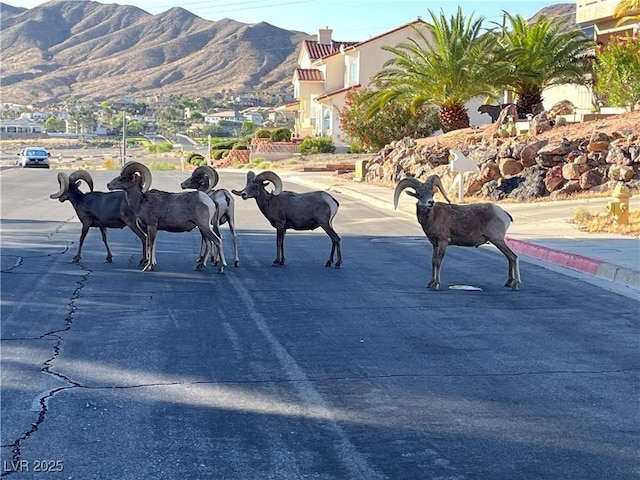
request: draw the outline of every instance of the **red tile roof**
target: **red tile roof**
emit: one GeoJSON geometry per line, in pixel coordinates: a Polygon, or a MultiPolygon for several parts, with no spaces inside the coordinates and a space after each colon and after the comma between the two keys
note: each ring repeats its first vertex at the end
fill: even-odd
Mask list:
{"type": "Polygon", "coordinates": [[[334,41],[330,44],[321,44],[315,40],[304,40],[306,50],[307,50],[311,59],[314,60],[328,56],[338,53],[341,45],[347,47],[358,44],[360,42],[342,42],[334,41]]]}
{"type": "Polygon", "coordinates": [[[296,71],[297,76],[300,81],[319,81],[324,82],[324,78],[323,74],[320,70],[316,69],[309,69],[297,68],[296,71]]]}

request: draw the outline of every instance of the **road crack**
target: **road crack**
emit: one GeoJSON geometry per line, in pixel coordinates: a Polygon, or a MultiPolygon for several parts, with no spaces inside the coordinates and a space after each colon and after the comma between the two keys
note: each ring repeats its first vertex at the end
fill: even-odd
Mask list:
{"type": "MultiPolygon", "coordinates": [[[[84,388],[84,386],[60,372],[55,371],[53,367],[54,362],[61,352],[64,341],[63,334],[71,329],[74,321],[74,316],[78,309],[77,302],[86,283],[92,271],[81,265],[79,267],[87,271],[75,283],[75,288],[71,295],[68,304],[70,309],[65,316],[62,328],[54,330],[44,333],[34,339],[47,339],[52,338],[55,340],[51,357],[45,360],[41,369],[44,374],[50,375],[60,380],[67,385],[48,390],[38,397],[39,410],[37,418],[24,433],[23,433],[14,441],[8,444],[0,445],[1,448],[10,448],[13,464],[19,466],[21,459],[21,449],[23,442],[27,441],[39,428],[45,421],[49,410],[48,401],[60,392],[76,388],[84,388]]],[[[4,472],[3,479],[16,472],[13,471],[4,472]]]]}

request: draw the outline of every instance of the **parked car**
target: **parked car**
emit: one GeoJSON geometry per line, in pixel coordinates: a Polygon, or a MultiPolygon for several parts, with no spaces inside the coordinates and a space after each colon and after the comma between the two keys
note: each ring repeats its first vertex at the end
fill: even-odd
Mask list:
{"type": "Polygon", "coordinates": [[[37,147],[27,147],[21,151],[18,155],[17,165],[21,167],[37,167],[50,168],[50,153],[45,148],[37,147]]]}

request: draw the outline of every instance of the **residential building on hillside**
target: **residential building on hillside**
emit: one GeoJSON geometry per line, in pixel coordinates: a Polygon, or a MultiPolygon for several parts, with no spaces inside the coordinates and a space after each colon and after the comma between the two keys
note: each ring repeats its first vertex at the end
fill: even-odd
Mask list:
{"type": "MultiPolygon", "coordinates": [[[[592,34],[595,42],[607,44],[612,36],[620,36],[640,34],[640,21],[631,19],[620,21],[614,17],[614,13],[620,0],[576,0],[576,21],[586,34],[592,34]]],[[[583,119],[584,114],[588,115],[601,106],[596,106],[592,88],[588,85],[559,85],[545,90],[543,94],[545,110],[562,100],[570,100],[576,108],[575,113],[577,120],[583,119]]],[[[640,10],[630,13],[636,15],[640,14],[640,10]]]]}
{"type": "MultiPolygon", "coordinates": [[[[640,21],[629,19],[619,22],[620,19],[614,18],[614,13],[620,0],[577,0],[576,7],[576,22],[580,24],[591,24],[594,28],[594,39],[598,42],[607,43],[612,35],[623,36],[627,34],[630,36],[634,34],[640,34],[640,21]]],[[[636,15],[640,14],[640,8],[636,12],[630,12],[636,15]]]]}
{"type": "MultiPolygon", "coordinates": [[[[293,74],[292,80],[295,100],[280,109],[296,113],[294,134],[301,138],[312,136],[321,136],[331,138],[338,151],[346,151],[348,147],[348,140],[340,127],[340,112],[344,108],[346,94],[352,88],[369,86],[371,78],[382,69],[384,63],[394,57],[392,53],[382,49],[383,46],[395,46],[410,39],[419,39],[414,27],[425,23],[420,18],[411,22],[372,38],[361,42],[332,40],[333,31],[329,28],[320,29],[316,40],[306,40],[302,43],[298,57],[298,65],[293,74]]],[[[471,123],[476,125],[490,123],[490,116],[478,114],[477,109],[484,99],[477,99],[467,105],[471,123]]]]}

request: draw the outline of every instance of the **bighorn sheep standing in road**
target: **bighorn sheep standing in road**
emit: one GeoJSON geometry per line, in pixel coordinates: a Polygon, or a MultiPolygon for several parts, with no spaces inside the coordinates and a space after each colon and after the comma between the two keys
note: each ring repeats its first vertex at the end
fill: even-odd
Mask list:
{"type": "Polygon", "coordinates": [[[517,291],[521,283],[518,257],[507,245],[505,241],[506,232],[513,219],[508,213],[496,205],[489,203],[462,205],[451,204],[444,191],[440,178],[436,175],[430,175],[423,184],[418,179],[410,177],[402,180],[397,184],[394,194],[394,207],[397,208],[399,197],[403,189],[410,188],[415,191],[406,193],[417,198],[417,218],[433,248],[431,280],[427,284],[427,288],[438,290],[440,285],[440,268],[448,245],[467,246],[479,246],[486,243],[492,243],[507,257],[509,265],[509,274],[505,285],[517,291]],[[434,185],[441,191],[448,204],[434,201],[434,185]]]}
{"type": "Polygon", "coordinates": [[[206,247],[205,255],[197,263],[196,270],[202,269],[205,265],[211,250],[211,245],[215,245],[219,250],[221,261],[218,272],[223,273],[226,266],[221,238],[216,225],[212,225],[212,221],[216,212],[216,205],[209,196],[202,192],[195,191],[189,192],[173,193],[156,190],[149,190],[151,183],[151,171],[144,165],[137,162],[128,162],[122,169],[120,175],[109,182],[107,186],[110,190],[124,190],[127,200],[138,220],[147,231],[147,262],[143,270],[153,270],[156,264],[155,251],[155,245],[158,230],[174,232],[187,232],[198,226],[206,247]]]}
{"type": "Polygon", "coordinates": [[[91,175],[86,170],[77,170],[68,175],[63,172],[58,173],[59,191],[49,196],[53,199],[57,199],[61,202],[69,200],[82,224],[82,230],[79,242],[78,250],[72,261],[76,263],[80,261],[84,241],[90,228],[94,227],[100,229],[102,239],[107,251],[106,262],[111,263],[114,259],[107,241],[107,228],[117,228],[121,229],[127,226],[141,239],[143,256],[140,261],[141,265],[146,263],[146,252],[145,247],[146,235],[139,227],[136,222],[136,217],[128,203],[124,192],[93,192],[94,187],[91,175]],[[79,188],[81,181],[85,182],[89,188],[90,192],[84,194],[79,188]]]}
{"type": "MultiPolygon", "coordinates": [[[[230,192],[225,189],[214,189],[218,182],[219,178],[218,174],[214,168],[205,165],[197,167],[193,172],[192,175],[181,183],[182,189],[195,189],[207,193],[217,205],[216,215],[213,220],[218,227],[227,222],[231,234],[234,250],[234,265],[236,268],[239,264],[237,241],[235,232],[234,209],[234,200],[230,192]]],[[[214,257],[212,254],[212,263],[218,264],[218,251],[214,257]]]]}
{"type": "Polygon", "coordinates": [[[282,181],[278,175],[270,171],[266,171],[257,175],[253,172],[247,172],[247,184],[242,191],[232,190],[233,194],[240,195],[243,199],[254,198],[260,210],[276,230],[277,234],[276,244],[277,252],[273,265],[284,265],[285,261],[284,248],[284,238],[287,229],[302,230],[312,230],[321,227],[331,239],[332,243],[331,252],[325,266],[330,267],[333,263],[334,253],[337,253],[335,268],[339,268],[342,264],[341,251],[341,238],[333,228],[331,223],[339,207],[339,202],[328,193],[323,191],[317,191],[305,193],[296,193],[288,191],[282,191],[282,181]],[[266,185],[270,182],[275,186],[272,193],[266,192],[266,185]]]}

